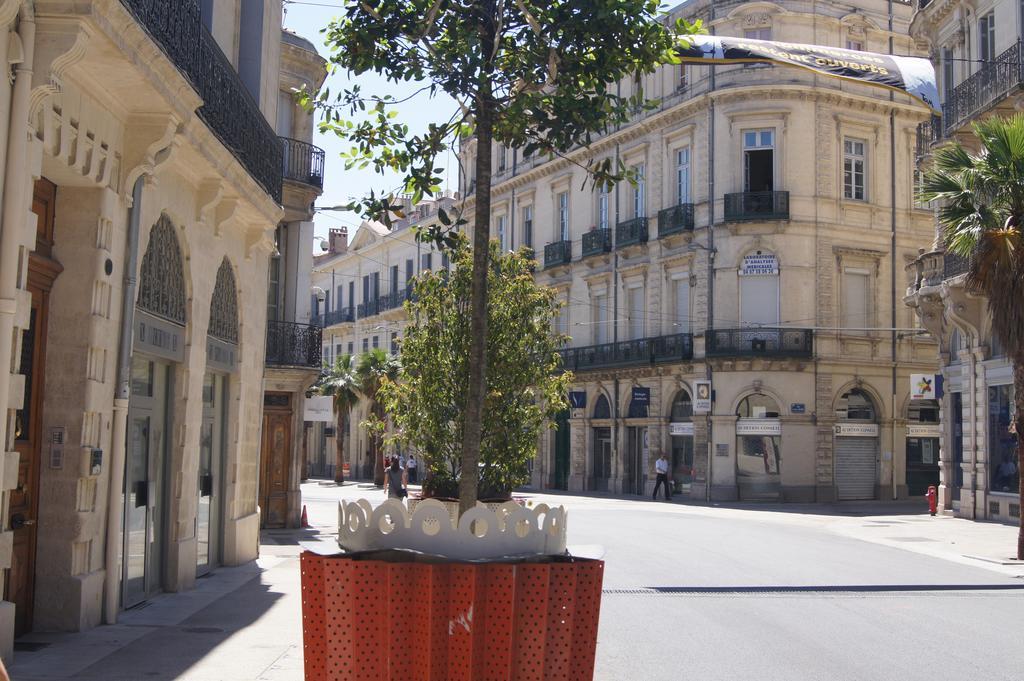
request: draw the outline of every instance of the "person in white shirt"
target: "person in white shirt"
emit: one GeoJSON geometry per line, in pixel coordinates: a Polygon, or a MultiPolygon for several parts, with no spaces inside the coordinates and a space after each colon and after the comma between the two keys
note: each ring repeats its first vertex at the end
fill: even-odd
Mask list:
{"type": "Polygon", "coordinates": [[[656,462],[657,481],[654,490],[653,498],[657,499],[659,488],[664,484],[664,490],[665,500],[668,501],[671,499],[670,492],[670,481],[668,476],[669,470],[669,465],[666,454],[662,453],[660,457],[656,462]]]}
{"type": "Polygon", "coordinates": [[[415,484],[417,481],[417,470],[418,464],[413,454],[410,454],[407,460],[406,467],[409,482],[415,484]]]}

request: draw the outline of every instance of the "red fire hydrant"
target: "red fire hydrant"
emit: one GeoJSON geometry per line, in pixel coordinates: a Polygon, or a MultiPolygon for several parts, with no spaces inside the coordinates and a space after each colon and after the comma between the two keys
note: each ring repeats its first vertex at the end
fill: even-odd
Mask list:
{"type": "Polygon", "coordinates": [[[937,503],[938,499],[936,486],[930,485],[925,496],[928,501],[929,511],[931,516],[935,516],[937,512],[937,503]]]}

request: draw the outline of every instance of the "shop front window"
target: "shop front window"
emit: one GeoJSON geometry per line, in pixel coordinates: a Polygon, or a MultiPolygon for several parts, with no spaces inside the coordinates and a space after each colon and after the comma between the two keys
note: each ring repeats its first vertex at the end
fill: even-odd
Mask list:
{"type": "Polygon", "coordinates": [[[992,482],[991,491],[996,492],[1016,493],[1019,488],[1019,471],[1017,465],[1016,446],[1017,438],[1009,429],[1013,418],[1013,388],[1010,384],[988,387],[988,399],[989,468],[992,482]]]}
{"type": "Polygon", "coordinates": [[[938,402],[934,400],[916,400],[911,402],[908,410],[906,452],[906,471],[908,494],[912,496],[923,496],[927,491],[929,486],[939,486],[939,437],[940,431],[938,402]]]}
{"type": "Polygon", "coordinates": [[[742,399],[735,414],[739,417],[736,424],[737,482],[741,499],[777,499],[781,492],[780,481],[782,452],[781,447],[781,423],[779,419],[780,409],[773,399],[764,395],[754,394],[742,399]]]}
{"type": "Polygon", "coordinates": [[[680,390],[673,401],[669,427],[671,442],[671,460],[672,464],[671,477],[675,492],[689,493],[694,473],[694,441],[693,410],[691,397],[686,390],[680,390]]]}

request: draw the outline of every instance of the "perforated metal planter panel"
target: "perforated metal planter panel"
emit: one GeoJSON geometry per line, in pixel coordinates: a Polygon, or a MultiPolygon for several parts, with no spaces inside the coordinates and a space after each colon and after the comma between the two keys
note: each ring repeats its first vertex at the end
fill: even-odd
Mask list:
{"type": "Polygon", "coordinates": [[[593,677],[604,562],[581,559],[550,563],[433,564],[350,559],[344,556],[327,557],[305,552],[301,558],[305,679],[312,681],[586,681],[593,677]]]}

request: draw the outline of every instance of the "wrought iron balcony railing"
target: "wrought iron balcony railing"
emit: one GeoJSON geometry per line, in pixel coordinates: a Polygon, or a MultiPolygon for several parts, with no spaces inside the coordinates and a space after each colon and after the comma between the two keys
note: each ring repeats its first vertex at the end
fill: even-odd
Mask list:
{"type": "Polygon", "coordinates": [[[404,302],[413,298],[413,289],[410,287],[379,296],[377,300],[377,312],[383,312],[392,309],[398,308],[402,306],[404,302]]]}
{"type": "Polygon", "coordinates": [[[572,242],[567,240],[549,243],[545,246],[544,253],[544,267],[545,269],[569,263],[571,262],[571,248],[572,242]]]}
{"type": "Polygon", "coordinates": [[[268,321],[266,341],[266,365],[271,366],[320,368],[322,364],[322,330],[319,326],[277,321],[268,321]]]}
{"type": "Polygon", "coordinates": [[[354,322],[355,316],[355,309],[350,306],[345,308],[328,312],[318,315],[314,315],[311,321],[315,325],[324,328],[337,324],[354,322]]]}
{"type": "Polygon", "coordinates": [[[658,234],[659,238],[674,234],[690,231],[694,230],[694,208],[693,204],[687,203],[677,205],[673,207],[660,210],[658,216],[658,234]]]}
{"type": "Polygon", "coordinates": [[[283,179],[294,181],[322,189],[324,180],[325,153],[323,149],[303,141],[282,137],[283,151],[283,179]]]}
{"type": "Polygon", "coordinates": [[[755,356],[809,358],[813,357],[813,333],[812,329],[750,327],[738,329],[717,329],[706,331],[706,357],[748,357],[755,356]]]}
{"type": "Polygon", "coordinates": [[[582,242],[582,257],[586,257],[609,252],[611,249],[611,230],[606,228],[599,228],[588,232],[583,235],[582,242]]]}
{"type": "Polygon", "coordinates": [[[560,351],[563,368],[574,371],[582,371],[609,367],[634,366],[686,360],[693,358],[693,334],[685,333],[587,346],[566,348],[560,351]]]}
{"type": "Polygon", "coordinates": [[[918,124],[917,128],[916,143],[916,155],[918,159],[925,157],[930,153],[931,145],[941,139],[942,133],[942,128],[941,119],[934,115],[933,117],[918,124]]]}
{"type": "Polygon", "coordinates": [[[648,241],[648,218],[644,217],[639,217],[633,219],[618,223],[616,227],[616,238],[615,247],[618,248],[636,244],[645,243],[648,241]]]}
{"type": "Polygon", "coordinates": [[[761,191],[759,192],[749,192],[729,193],[724,195],[724,219],[729,222],[789,219],[789,191],[761,191]]]}
{"type": "Polygon", "coordinates": [[[943,279],[948,279],[953,278],[968,272],[970,265],[970,259],[955,254],[947,251],[943,256],[943,279]]]}
{"type": "Polygon", "coordinates": [[[380,299],[379,297],[366,303],[360,303],[357,307],[357,318],[361,319],[378,314],[381,311],[379,307],[380,299]]]}
{"type": "Polygon", "coordinates": [[[1012,46],[955,87],[943,107],[942,123],[945,135],[949,136],[971,118],[1006,96],[1024,83],[1024,65],[1021,61],[1022,52],[1020,38],[1012,46]]]}
{"type": "Polygon", "coordinates": [[[270,126],[235,70],[214,39],[202,24],[198,2],[194,0],[171,2],[164,0],[121,0],[122,4],[132,13],[168,57],[187,78],[203,101],[196,113],[254,179],[276,202],[281,203],[282,191],[283,152],[281,142],[270,126]]]}

